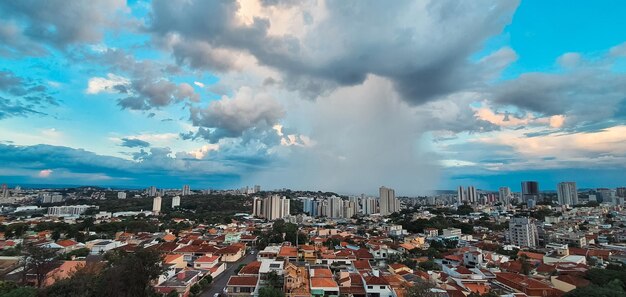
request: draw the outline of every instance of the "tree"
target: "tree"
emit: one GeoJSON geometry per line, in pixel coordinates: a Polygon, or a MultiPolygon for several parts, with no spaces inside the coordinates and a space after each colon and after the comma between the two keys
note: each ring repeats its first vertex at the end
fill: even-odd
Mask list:
{"type": "Polygon", "coordinates": [[[100,274],[97,285],[96,296],[144,297],[150,296],[153,292],[150,282],[163,273],[163,268],[161,265],[161,256],[156,250],[150,249],[141,249],[133,253],[126,253],[122,251],[117,251],[106,254],[106,258],[110,261],[110,266],[100,274]]]}
{"type": "Polygon", "coordinates": [[[175,290],[173,290],[169,292],[166,296],[167,297],[178,297],[179,295],[179,293],[175,290]]]}
{"type": "Polygon", "coordinates": [[[522,254],[519,260],[521,263],[521,270],[522,274],[527,275],[529,275],[531,271],[531,267],[530,263],[526,254],[522,254]]]}
{"type": "Polygon", "coordinates": [[[420,281],[415,283],[412,287],[408,288],[405,295],[407,297],[435,297],[438,295],[430,290],[435,287],[434,286],[434,285],[428,282],[422,281],[420,281]]]}
{"type": "Polygon", "coordinates": [[[282,290],[277,289],[273,287],[262,287],[259,291],[259,297],[283,297],[285,296],[282,290]]]}
{"type": "Polygon", "coordinates": [[[280,280],[280,279],[278,275],[274,270],[267,274],[268,286],[274,288],[281,287],[280,280]]]}
{"type": "Polygon", "coordinates": [[[46,275],[52,268],[54,264],[55,251],[51,249],[41,247],[30,244],[26,246],[25,255],[23,259],[24,270],[23,275],[23,280],[25,280],[26,275],[29,271],[34,274],[36,278],[35,283],[37,287],[41,287],[45,279],[46,275]]]}
{"type": "Polygon", "coordinates": [[[55,242],[59,240],[61,236],[61,232],[57,229],[55,229],[52,233],[51,237],[54,242],[55,240],[55,242]]]}
{"type": "Polygon", "coordinates": [[[190,293],[193,295],[191,296],[196,296],[201,292],[201,288],[200,287],[197,283],[195,284],[190,288],[190,293]]]}

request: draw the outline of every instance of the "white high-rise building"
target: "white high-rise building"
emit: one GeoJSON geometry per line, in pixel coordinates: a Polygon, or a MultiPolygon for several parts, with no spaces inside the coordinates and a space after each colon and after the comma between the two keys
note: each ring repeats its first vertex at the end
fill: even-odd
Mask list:
{"type": "Polygon", "coordinates": [[[285,197],[281,197],[278,195],[274,195],[265,198],[261,198],[255,197],[253,200],[253,215],[258,217],[263,218],[270,220],[275,220],[283,218],[290,214],[290,200],[285,197]]]}
{"type": "Polygon", "coordinates": [[[537,228],[535,224],[535,219],[526,217],[513,217],[509,223],[509,230],[508,234],[510,242],[514,245],[522,247],[526,247],[533,248],[538,245],[538,235],[537,228]]]}
{"type": "Polygon", "coordinates": [[[371,197],[365,197],[361,199],[362,208],[361,212],[362,214],[367,215],[372,214],[377,212],[377,200],[371,197]]]}
{"type": "Polygon", "coordinates": [[[181,197],[180,196],[176,196],[172,198],[172,208],[175,208],[180,206],[181,197]]]}
{"type": "Polygon", "coordinates": [[[153,213],[158,214],[159,214],[161,210],[162,198],[159,196],[158,196],[153,199],[153,207],[152,209],[153,213]]]}
{"type": "Polygon", "coordinates": [[[395,196],[395,191],[392,189],[383,186],[379,188],[379,213],[383,216],[389,215],[400,210],[400,204],[398,200],[395,196]]]}
{"type": "Polygon", "coordinates": [[[127,195],[125,192],[118,192],[117,195],[118,199],[126,199],[127,195]]]}
{"type": "Polygon", "coordinates": [[[334,218],[339,218],[343,217],[343,200],[339,197],[333,196],[329,198],[328,197],[327,212],[326,210],[327,216],[327,217],[334,218]]]}
{"type": "Polygon", "coordinates": [[[156,196],[157,192],[157,188],[154,186],[150,186],[147,191],[148,192],[148,196],[152,197],[156,196]]]}
{"type": "Polygon", "coordinates": [[[347,200],[348,201],[343,201],[343,217],[348,219],[354,217],[352,216],[356,215],[357,204],[355,201],[347,200]]]}
{"type": "Polygon", "coordinates": [[[557,191],[558,203],[561,205],[574,205],[578,204],[578,198],[577,187],[575,182],[562,182],[557,185],[557,191]]]}
{"type": "Polygon", "coordinates": [[[183,185],[182,192],[182,196],[192,195],[191,194],[190,186],[188,185],[183,185]]]}
{"type": "Polygon", "coordinates": [[[511,189],[508,187],[500,187],[499,190],[499,201],[504,205],[508,205],[510,204],[511,196],[512,196],[511,189]]]}

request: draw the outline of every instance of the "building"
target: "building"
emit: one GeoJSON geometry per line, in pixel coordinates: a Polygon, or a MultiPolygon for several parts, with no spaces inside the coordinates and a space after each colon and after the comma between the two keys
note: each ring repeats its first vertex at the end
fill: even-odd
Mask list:
{"type": "Polygon", "coordinates": [[[538,234],[534,219],[526,217],[515,217],[510,220],[509,225],[509,229],[508,233],[509,241],[514,245],[522,247],[528,247],[533,248],[538,245],[538,234]]]}
{"type": "Polygon", "coordinates": [[[530,199],[534,199],[532,200],[538,201],[540,193],[539,192],[539,186],[538,182],[534,181],[523,181],[521,184],[522,193],[522,197],[523,201],[527,201],[530,199]]]}
{"type": "Polygon", "coordinates": [[[152,209],[153,213],[158,214],[160,213],[161,209],[162,198],[159,196],[158,196],[153,199],[153,207],[152,209]]]}
{"type": "Polygon", "coordinates": [[[48,207],[48,210],[47,215],[50,216],[78,216],[82,214],[90,208],[94,208],[96,206],[90,205],[73,205],[69,206],[58,206],[48,207]]]}
{"type": "Polygon", "coordinates": [[[478,201],[478,197],[476,189],[474,186],[468,186],[467,191],[467,197],[468,201],[472,204],[476,204],[478,201]]]}
{"type": "Polygon", "coordinates": [[[561,205],[578,205],[578,196],[576,184],[575,182],[562,182],[557,185],[557,189],[558,203],[561,205]]]}
{"type": "Polygon", "coordinates": [[[599,203],[600,202],[613,202],[616,192],[613,190],[606,188],[599,188],[597,189],[596,190],[596,195],[599,203]]]}
{"type": "Polygon", "coordinates": [[[620,187],[616,188],[616,196],[624,198],[626,198],[626,187],[620,187]]]}
{"type": "Polygon", "coordinates": [[[475,187],[473,186],[468,186],[466,191],[463,187],[464,186],[459,186],[457,189],[457,200],[458,204],[462,204],[465,202],[467,202],[471,204],[474,204],[478,202],[478,195],[475,187]]]}
{"type": "Polygon", "coordinates": [[[8,186],[6,184],[2,184],[1,191],[1,197],[3,198],[7,198],[9,197],[9,193],[8,186]]]}
{"type": "Polygon", "coordinates": [[[400,210],[400,204],[399,200],[395,196],[395,190],[383,186],[379,188],[379,213],[383,216],[389,215],[400,210]]]}
{"type": "Polygon", "coordinates": [[[283,218],[290,214],[290,200],[285,197],[281,197],[278,195],[272,195],[272,196],[264,198],[255,197],[253,200],[253,215],[260,218],[264,218],[270,220],[275,220],[283,218]]]}
{"type": "Polygon", "coordinates": [[[118,199],[126,199],[127,195],[125,192],[118,192],[117,195],[118,199]]]}
{"type": "Polygon", "coordinates": [[[465,194],[465,190],[464,190],[463,186],[459,186],[457,189],[457,202],[459,205],[463,203],[463,202],[467,200],[467,198],[465,194]]]}
{"type": "Polygon", "coordinates": [[[500,187],[499,190],[499,201],[504,205],[508,205],[510,204],[511,196],[512,198],[511,189],[508,187],[500,187]]]}
{"type": "Polygon", "coordinates": [[[325,216],[332,218],[342,218],[343,216],[343,200],[339,197],[333,196],[328,199],[327,210],[327,215],[325,216]]]}
{"type": "Polygon", "coordinates": [[[182,191],[181,195],[184,196],[191,195],[191,193],[190,186],[188,185],[183,185],[182,191]]]}
{"type": "Polygon", "coordinates": [[[175,208],[180,206],[181,197],[180,196],[176,196],[172,198],[172,208],[175,208]]]}
{"type": "Polygon", "coordinates": [[[150,186],[147,190],[148,196],[152,197],[156,196],[157,192],[157,188],[154,186],[150,186]]]}
{"type": "Polygon", "coordinates": [[[460,239],[462,235],[462,233],[461,229],[455,228],[445,228],[447,229],[443,229],[443,233],[442,235],[444,238],[455,239],[453,238],[460,239]]]}
{"type": "Polygon", "coordinates": [[[377,200],[371,197],[363,197],[365,198],[361,198],[361,213],[365,215],[367,215],[372,214],[377,212],[377,200]]]}

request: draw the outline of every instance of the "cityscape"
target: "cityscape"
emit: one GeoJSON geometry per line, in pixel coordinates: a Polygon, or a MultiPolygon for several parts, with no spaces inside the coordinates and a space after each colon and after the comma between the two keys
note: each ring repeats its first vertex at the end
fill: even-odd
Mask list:
{"type": "Polygon", "coordinates": [[[8,0],[0,2],[0,297],[626,297],[626,1],[439,0],[8,0]]]}

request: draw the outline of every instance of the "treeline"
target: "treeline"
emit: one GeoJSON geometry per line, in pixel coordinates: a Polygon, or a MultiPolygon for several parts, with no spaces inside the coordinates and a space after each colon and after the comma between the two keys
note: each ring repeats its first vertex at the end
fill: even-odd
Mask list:
{"type": "Polygon", "coordinates": [[[626,268],[624,265],[614,264],[609,264],[606,269],[601,269],[595,268],[587,270],[585,276],[592,284],[588,286],[577,288],[565,294],[564,297],[621,297],[626,296],[626,268]]]}

